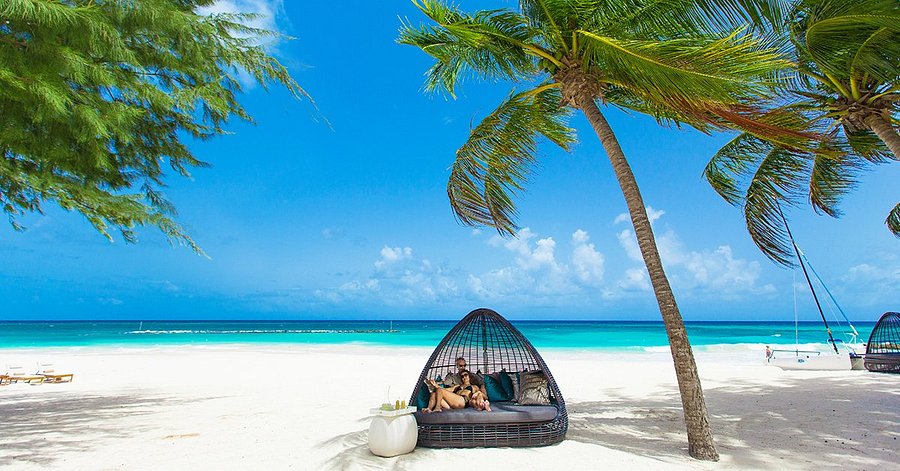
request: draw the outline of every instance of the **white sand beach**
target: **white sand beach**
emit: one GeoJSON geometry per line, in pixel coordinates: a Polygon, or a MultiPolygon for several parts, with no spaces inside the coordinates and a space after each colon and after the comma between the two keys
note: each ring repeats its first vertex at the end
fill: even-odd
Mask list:
{"type": "Polygon", "coordinates": [[[684,427],[670,357],[665,353],[612,353],[547,350],[542,352],[567,402],[571,421],[565,442],[545,448],[441,450],[418,448],[412,453],[393,458],[378,458],[367,449],[368,409],[381,403],[389,386],[391,399],[407,399],[430,351],[426,349],[355,346],[224,345],[141,348],[65,348],[0,350],[0,363],[31,365],[43,360],[76,374],[73,384],[17,385],[0,386],[0,469],[130,470],[325,469],[501,469],[819,469],[870,470],[900,469],[900,376],[862,372],[788,372],[761,365],[761,352],[728,353],[698,352],[697,357],[721,460],[717,463],[698,462],[687,457],[684,427]]]}

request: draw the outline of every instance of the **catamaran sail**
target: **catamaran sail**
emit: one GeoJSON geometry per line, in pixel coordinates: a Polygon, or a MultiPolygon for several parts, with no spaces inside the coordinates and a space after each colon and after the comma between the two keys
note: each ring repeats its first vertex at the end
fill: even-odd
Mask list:
{"type": "MultiPolygon", "coordinates": [[[[798,348],[794,350],[774,350],[767,358],[768,364],[784,369],[801,370],[838,370],[863,369],[861,358],[854,349],[858,340],[858,333],[823,282],[796,243],[784,216],[779,207],[779,212],[784,223],[799,263],[812,295],[828,336],[828,341],[834,352],[802,351],[798,348]],[[842,352],[838,349],[838,342],[834,337],[812,282],[809,275],[809,270],[813,273],[851,329],[852,345],[846,344],[848,351],[842,352]]],[[[795,294],[795,322],[797,315],[795,294]]]]}

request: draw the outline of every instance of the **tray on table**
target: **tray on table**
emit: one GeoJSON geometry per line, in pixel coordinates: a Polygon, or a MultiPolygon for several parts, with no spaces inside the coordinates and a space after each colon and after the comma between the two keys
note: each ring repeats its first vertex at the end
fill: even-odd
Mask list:
{"type": "Polygon", "coordinates": [[[416,412],[417,407],[407,407],[396,410],[384,410],[377,408],[370,409],[370,415],[382,416],[387,417],[392,417],[409,414],[416,412]]]}

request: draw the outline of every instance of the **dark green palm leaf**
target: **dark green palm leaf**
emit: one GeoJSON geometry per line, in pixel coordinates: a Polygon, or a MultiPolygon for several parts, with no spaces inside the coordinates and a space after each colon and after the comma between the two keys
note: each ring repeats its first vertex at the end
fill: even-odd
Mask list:
{"type": "MultiPolygon", "coordinates": [[[[791,265],[793,261],[790,244],[780,213],[780,207],[800,205],[807,193],[814,208],[833,216],[838,214],[837,204],[842,195],[854,187],[860,159],[842,152],[834,141],[829,140],[812,147],[811,142],[804,147],[778,146],[771,141],[746,133],[737,136],[717,152],[705,169],[704,176],[716,192],[732,205],[742,207],[748,231],[755,244],[770,258],[780,264],[791,265]]],[[[788,119],[788,115],[781,114],[776,119],[788,119]]]]}
{"type": "Polygon", "coordinates": [[[872,132],[867,130],[862,130],[852,131],[842,124],[843,134],[850,149],[856,154],[874,164],[886,163],[891,160],[896,160],[899,158],[893,155],[882,140],[872,132]]]}
{"type": "Polygon", "coordinates": [[[889,81],[897,79],[897,59],[900,46],[897,41],[900,30],[900,4],[895,0],[866,0],[846,1],[824,0],[803,0],[798,3],[794,15],[794,32],[792,36],[798,47],[802,61],[814,61],[814,66],[839,79],[849,79],[853,72],[866,73],[876,78],[889,81]]]}
{"type": "Polygon", "coordinates": [[[855,188],[858,183],[857,177],[864,167],[865,162],[852,152],[836,150],[840,141],[836,131],[815,150],[813,164],[809,179],[809,198],[814,210],[823,212],[832,217],[839,217],[841,213],[837,206],[843,196],[855,188]]]}
{"type": "Polygon", "coordinates": [[[789,2],[780,0],[582,0],[568,2],[568,10],[578,17],[581,28],[622,38],[637,37],[673,38],[715,34],[752,24],[759,29],[768,29],[780,27],[789,2]]]}
{"type": "Polygon", "coordinates": [[[762,47],[760,42],[752,36],[734,33],[722,39],[660,40],[625,40],[599,35],[589,31],[578,31],[585,50],[586,65],[598,69],[614,83],[625,86],[648,101],[666,103],[676,108],[689,104],[702,109],[708,102],[736,104],[752,96],[768,96],[767,82],[759,78],[771,77],[775,82],[775,72],[786,66],[775,53],[762,47]]]}
{"type": "Polygon", "coordinates": [[[472,130],[468,140],[457,152],[447,189],[453,211],[462,223],[472,226],[485,225],[496,228],[501,234],[509,235],[514,234],[517,228],[515,221],[516,213],[512,196],[521,191],[531,169],[535,163],[538,141],[541,136],[565,149],[575,140],[574,131],[566,126],[568,114],[566,109],[560,107],[561,95],[556,88],[540,87],[531,91],[513,94],[472,130]]]}
{"type": "Polygon", "coordinates": [[[469,72],[481,78],[492,79],[502,78],[515,80],[523,75],[532,74],[535,70],[535,57],[527,53],[523,45],[532,42],[532,32],[521,15],[501,10],[483,11],[473,15],[464,14],[454,7],[435,1],[423,0],[414,2],[427,16],[436,22],[438,26],[423,26],[417,27],[404,23],[400,30],[399,43],[416,46],[436,59],[436,63],[427,73],[426,90],[432,91],[442,89],[453,95],[462,72],[469,72]]]}
{"type": "Polygon", "coordinates": [[[900,203],[898,203],[890,212],[885,222],[889,229],[895,236],[900,237],[900,203]]]}
{"type": "Polygon", "coordinates": [[[781,202],[796,204],[805,193],[802,182],[809,181],[811,168],[809,155],[790,151],[781,147],[773,146],[760,163],[748,185],[743,210],[748,231],[756,244],[770,259],[784,265],[793,265],[793,254],[780,212],[781,202]]]}

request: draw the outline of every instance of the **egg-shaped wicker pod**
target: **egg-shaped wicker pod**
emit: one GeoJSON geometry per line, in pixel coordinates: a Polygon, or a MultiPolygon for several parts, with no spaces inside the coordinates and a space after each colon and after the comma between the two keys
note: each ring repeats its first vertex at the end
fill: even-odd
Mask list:
{"type": "Polygon", "coordinates": [[[433,413],[415,412],[419,431],[418,446],[437,448],[500,447],[524,447],[549,445],[563,441],[569,424],[564,400],[548,367],[531,343],[509,322],[495,311],[482,308],[471,312],[451,329],[435,349],[425,365],[412,393],[410,404],[422,406],[428,400],[430,392],[424,380],[445,378],[456,371],[456,359],[465,358],[468,370],[487,380],[504,376],[517,385],[521,377],[539,375],[543,401],[536,404],[513,398],[492,401],[493,412],[486,412],[468,408],[433,413]]]}
{"type": "Polygon", "coordinates": [[[865,366],[867,370],[877,372],[900,373],[900,313],[894,312],[886,312],[875,325],[867,343],[865,359],[865,366]]]}

